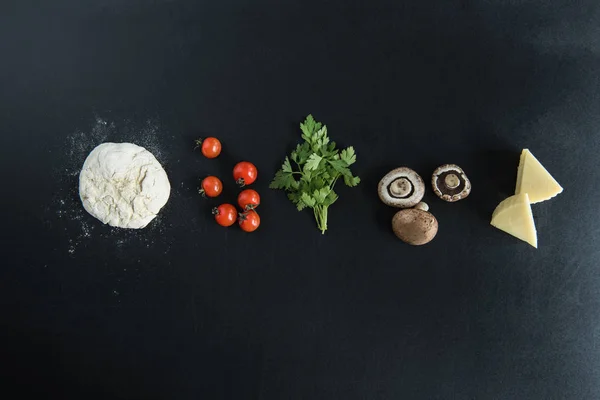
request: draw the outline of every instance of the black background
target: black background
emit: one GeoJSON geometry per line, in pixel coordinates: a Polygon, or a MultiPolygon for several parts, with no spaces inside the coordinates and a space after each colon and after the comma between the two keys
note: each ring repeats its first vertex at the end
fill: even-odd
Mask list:
{"type": "Polygon", "coordinates": [[[44,398],[205,399],[600,399],[600,260],[597,198],[600,109],[600,4],[596,1],[327,1],[57,0],[44,2],[4,1],[0,4],[0,115],[4,261],[0,274],[2,391],[18,388],[18,396],[34,393],[44,398]],[[149,124],[157,128],[157,146],[173,187],[168,205],[148,229],[132,232],[110,229],[79,210],[76,177],[70,172],[84,161],[69,150],[74,132],[91,132],[99,119],[113,125],[108,140],[126,140],[149,124]],[[356,148],[359,159],[353,170],[364,180],[357,189],[339,188],[340,199],[330,210],[329,231],[322,237],[310,212],[297,212],[282,192],[267,190],[269,180],[299,138],[298,124],[309,113],[327,124],[333,141],[356,148]],[[457,204],[444,203],[428,191],[426,198],[441,225],[437,239],[426,247],[412,248],[396,240],[389,227],[394,210],[381,205],[376,194],[377,181],[392,167],[411,166],[428,179],[435,166],[449,162],[461,165],[473,181],[473,195],[457,204]],[[494,206],[513,192],[520,149],[529,147],[566,189],[558,198],[534,206],[540,246],[538,250],[488,226],[494,206]],[[252,160],[259,168],[262,226],[254,235],[217,227],[209,213],[210,205],[195,192],[199,177],[214,172],[224,179],[228,201],[236,196],[229,174],[235,160],[252,160]],[[220,137],[226,150],[221,158],[208,161],[192,150],[194,138],[204,134],[220,137]],[[81,225],[92,226],[92,236],[80,239],[81,225]],[[60,210],[61,199],[74,209],[60,210]]]}

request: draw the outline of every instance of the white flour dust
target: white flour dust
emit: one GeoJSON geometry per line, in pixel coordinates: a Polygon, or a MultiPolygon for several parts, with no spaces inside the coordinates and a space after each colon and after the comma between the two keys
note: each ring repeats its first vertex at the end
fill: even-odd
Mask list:
{"type": "MultiPolygon", "coordinates": [[[[109,121],[98,117],[90,130],[85,131],[79,130],[68,136],[65,142],[65,152],[66,158],[63,162],[64,167],[54,173],[57,191],[51,204],[46,208],[46,212],[54,215],[49,215],[47,223],[53,228],[57,228],[52,221],[58,218],[68,240],[65,251],[74,256],[79,249],[86,246],[93,239],[111,242],[117,251],[126,249],[130,243],[148,248],[153,247],[155,238],[164,238],[165,224],[160,215],[156,218],[143,230],[138,230],[114,228],[103,224],[85,211],[79,197],[78,187],[80,170],[87,156],[95,147],[104,142],[130,142],[146,148],[154,155],[161,164],[165,167],[167,155],[160,144],[161,129],[156,121],[149,120],[142,124],[126,120],[122,122],[109,121]]],[[[166,167],[168,174],[168,163],[166,167]]]]}

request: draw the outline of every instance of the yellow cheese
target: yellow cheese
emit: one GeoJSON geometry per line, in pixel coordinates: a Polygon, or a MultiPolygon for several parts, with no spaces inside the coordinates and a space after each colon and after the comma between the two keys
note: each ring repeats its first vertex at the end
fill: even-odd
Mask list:
{"type": "Polygon", "coordinates": [[[515,194],[528,193],[531,204],[548,200],[561,193],[563,189],[560,185],[534,156],[528,149],[524,149],[521,154],[515,194]]]}
{"type": "Polygon", "coordinates": [[[524,241],[537,248],[537,235],[528,195],[527,193],[523,193],[512,196],[501,202],[495,210],[492,217],[491,225],[511,235],[524,241]]]}

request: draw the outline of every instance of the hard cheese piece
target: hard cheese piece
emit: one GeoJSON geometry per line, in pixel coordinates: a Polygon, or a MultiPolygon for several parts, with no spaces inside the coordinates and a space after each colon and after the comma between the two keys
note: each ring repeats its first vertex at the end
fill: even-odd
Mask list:
{"type": "Polygon", "coordinates": [[[517,181],[515,194],[528,193],[531,204],[548,200],[561,193],[563,189],[560,185],[534,156],[528,149],[524,149],[522,152],[518,169],[517,181]]]}
{"type": "Polygon", "coordinates": [[[512,196],[501,202],[495,210],[492,217],[491,225],[524,241],[537,248],[537,235],[536,231],[528,194],[525,193],[512,196]]]}

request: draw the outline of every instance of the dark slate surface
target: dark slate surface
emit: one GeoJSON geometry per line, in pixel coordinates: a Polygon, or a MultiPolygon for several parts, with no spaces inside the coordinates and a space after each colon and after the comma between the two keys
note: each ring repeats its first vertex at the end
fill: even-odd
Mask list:
{"type": "Polygon", "coordinates": [[[0,270],[2,391],[22,394],[65,399],[600,399],[600,280],[598,160],[600,117],[600,4],[596,1],[371,1],[231,1],[56,0],[51,2],[11,1],[0,3],[0,112],[4,261],[0,270]],[[127,232],[106,227],[82,211],[77,196],[77,173],[87,152],[102,140],[133,141],[150,147],[165,166],[174,189],[160,218],[144,231],[127,232]],[[332,138],[342,145],[354,145],[359,155],[355,170],[364,180],[357,189],[340,188],[340,200],[330,209],[329,232],[321,237],[309,212],[298,213],[282,192],[267,190],[270,178],[299,137],[298,124],[309,113],[328,124],[332,138]],[[428,179],[435,167],[448,161],[463,166],[474,184],[472,196],[456,204],[444,203],[428,191],[426,197],[441,226],[437,239],[426,247],[410,248],[395,239],[389,225],[394,211],[378,202],[377,181],[392,167],[411,166],[428,179]],[[513,191],[519,152],[527,146],[566,188],[559,198],[534,206],[540,246],[538,251],[488,225],[494,206],[513,191]],[[202,201],[195,192],[198,178],[212,172],[224,178],[227,201],[236,196],[229,176],[234,161],[250,159],[259,167],[262,227],[253,235],[216,227],[208,210],[216,203],[202,201]],[[192,151],[192,139],[205,133],[220,137],[226,149],[222,158],[209,162],[192,151]]]}

